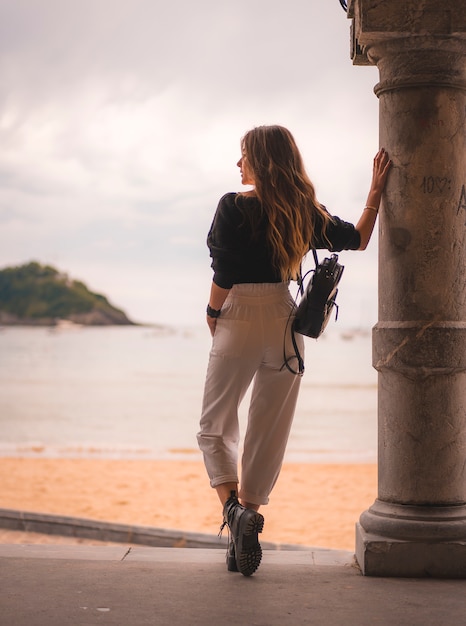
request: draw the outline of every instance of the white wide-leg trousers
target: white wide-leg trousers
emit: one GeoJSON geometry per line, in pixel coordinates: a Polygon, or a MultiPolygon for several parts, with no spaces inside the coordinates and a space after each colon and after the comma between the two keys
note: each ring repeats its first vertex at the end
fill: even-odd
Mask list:
{"type": "MultiPolygon", "coordinates": [[[[284,367],[284,339],[286,356],[291,356],[294,352],[291,342],[291,326],[290,313],[293,309],[293,301],[286,283],[237,284],[230,291],[217,322],[208,365],[198,440],[212,488],[227,482],[238,482],[238,448],[240,437],[238,418],[238,408],[249,386],[253,383],[243,450],[239,496],[244,501],[259,505],[267,504],[273,487],[279,475],[295,410],[301,378],[291,373],[284,367]]],[[[301,334],[296,336],[300,352],[304,356],[304,342],[301,334]]],[[[291,365],[296,368],[296,360],[291,360],[291,365]]]]}

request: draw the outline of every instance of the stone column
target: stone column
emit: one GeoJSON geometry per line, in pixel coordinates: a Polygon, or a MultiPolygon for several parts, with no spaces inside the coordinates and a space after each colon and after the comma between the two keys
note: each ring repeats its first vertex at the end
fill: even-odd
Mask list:
{"type": "Polygon", "coordinates": [[[393,164],[379,217],[379,320],[373,331],[373,364],[378,372],[379,465],[378,497],[370,509],[362,514],[356,529],[356,557],[364,574],[382,576],[431,576],[466,577],[466,68],[466,3],[448,0],[352,0],[348,11],[353,20],[353,58],[356,64],[377,64],[381,78],[374,90],[380,101],[380,144],[389,151],[393,164]]]}

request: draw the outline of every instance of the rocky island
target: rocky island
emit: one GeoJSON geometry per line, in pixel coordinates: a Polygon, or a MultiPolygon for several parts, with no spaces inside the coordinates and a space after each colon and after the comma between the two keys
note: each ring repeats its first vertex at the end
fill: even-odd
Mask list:
{"type": "Polygon", "coordinates": [[[21,266],[3,268],[0,272],[0,325],[31,325],[54,326],[65,321],[77,324],[98,326],[109,325],[135,325],[123,311],[113,306],[104,295],[91,292],[84,283],[72,279],[66,274],[48,265],[42,265],[37,262],[31,262],[21,266]]]}

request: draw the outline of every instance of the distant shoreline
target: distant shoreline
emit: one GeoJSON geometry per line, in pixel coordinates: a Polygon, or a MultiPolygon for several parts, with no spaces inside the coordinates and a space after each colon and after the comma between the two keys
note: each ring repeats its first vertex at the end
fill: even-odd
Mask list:
{"type": "Polygon", "coordinates": [[[38,317],[40,318],[23,318],[13,314],[0,311],[0,326],[46,327],[70,326],[145,326],[145,324],[138,323],[131,320],[125,316],[118,319],[108,316],[104,313],[98,310],[94,310],[87,313],[78,314],[74,314],[64,318],[38,317]]]}
{"type": "Polygon", "coordinates": [[[97,324],[77,322],[72,320],[59,318],[51,318],[29,319],[20,318],[13,320],[5,320],[1,311],[0,314],[0,329],[5,328],[44,328],[65,330],[69,329],[71,330],[81,328],[116,328],[120,327],[125,328],[131,327],[138,328],[151,328],[164,333],[173,333],[178,330],[174,327],[167,324],[153,322],[140,322],[130,321],[127,323],[120,323],[110,322],[97,324]]]}

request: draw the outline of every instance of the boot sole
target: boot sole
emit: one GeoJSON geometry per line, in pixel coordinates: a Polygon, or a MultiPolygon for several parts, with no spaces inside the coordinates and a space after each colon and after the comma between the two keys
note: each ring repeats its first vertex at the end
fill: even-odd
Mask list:
{"type": "Polygon", "coordinates": [[[236,552],[236,562],[238,570],[245,576],[250,576],[257,570],[261,562],[262,556],[262,550],[258,538],[258,534],[262,532],[264,525],[264,518],[260,513],[247,509],[241,517],[239,524],[239,534],[235,548],[236,552]]]}

